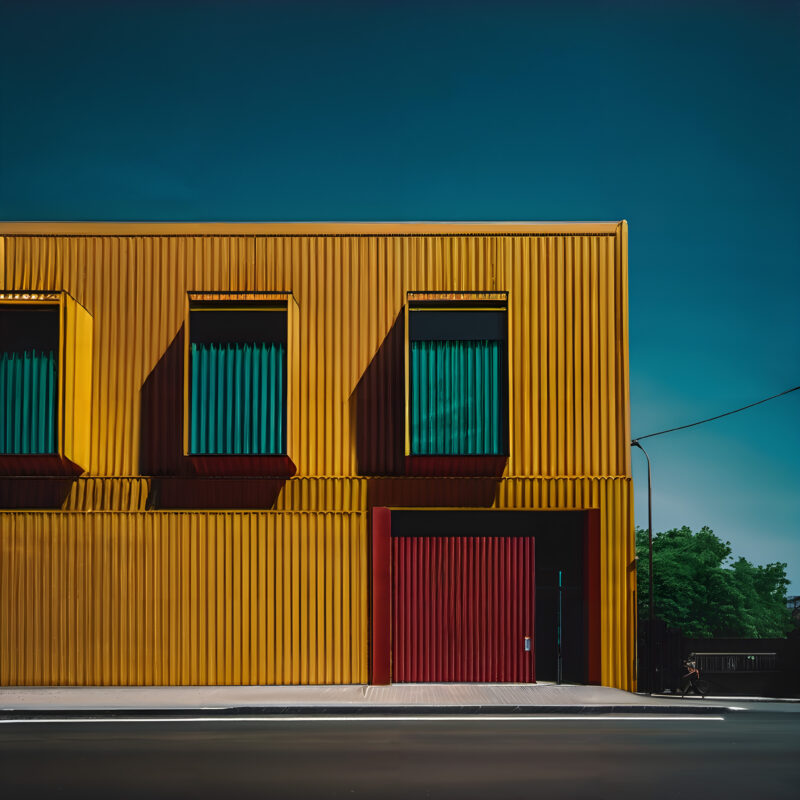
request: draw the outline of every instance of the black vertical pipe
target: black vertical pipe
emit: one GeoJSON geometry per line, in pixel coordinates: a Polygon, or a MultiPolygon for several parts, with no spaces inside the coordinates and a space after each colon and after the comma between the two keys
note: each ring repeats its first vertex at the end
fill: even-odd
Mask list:
{"type": "Polygon", "coordinates": [[[562,651],[562,571],[558,570],[558,601],[557,624],[557,684],[561,685],[562,681],[563,666],[562,651]]]}

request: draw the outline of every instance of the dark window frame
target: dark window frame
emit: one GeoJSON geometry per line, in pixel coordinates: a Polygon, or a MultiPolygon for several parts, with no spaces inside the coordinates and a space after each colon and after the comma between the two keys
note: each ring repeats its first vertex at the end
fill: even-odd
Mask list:
{"type": "Polygon", "coordinates": [[[288,359],[289,313],[287,301],[221,299],[196,301],[189,304],[187,325],[185,406],[187,415],[184,451],[191,458],[237,459],[242,457],[269,458],[286,458],[289,440],[288,423],[288,388],[289,370],[288,359]],[[278,452],[224,452],[192,449],[193,404],[192,399],[193,376],[192,371],[192,346],[195,342],[210,344],[265,343],[276,342],[283,345],[281,414],[282,418],[281,445],[278,452]],[[263,339],[258,325],[259,319],[265,323],[263,339]],[[200,328],[199,336],[195,336],[195,331],[200,328]]]}
{"type": "Polygon", "coordinates": [[[465,453],[415,453],[412,446],[413,437],[412,422],[413,379],[411,364],[411,342],[416,341],[465,341],[486,340],[501,341],[501,391],[500,452],[480,454],[476,457],[507,458],[510,453],[509,425],[511,412],[510,403],[510,370],[508,296],[506,292],[442,293],[409,293],[405,309],[406,334],[405,339],[405,454],[407,458],[449,457],[454,458],[474,458],[477,454],[465,453]],[[486,314],[484,318],[472,317],[481,323],[470,328],[468,316],[486,314]],[[456,335],[447,333],[447,315],[452,315],[452,330],[456,335]],[[425,299],[414,299],[413,294],[422,294],[425,299]],[[416,319],[425,320],[421,326],[415,326],[416,319]],[[495,334],[484,339],[475,334],[495,334]]]}

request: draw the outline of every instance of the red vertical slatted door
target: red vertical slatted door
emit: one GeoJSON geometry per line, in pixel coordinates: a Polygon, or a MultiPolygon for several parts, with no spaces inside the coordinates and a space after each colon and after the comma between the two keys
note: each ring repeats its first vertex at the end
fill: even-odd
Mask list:
{"type": "Polygon", "coordinates": [[[535,681],[534,630],[535,550],[533,537],[456,537],[399,537],[392,538],[393,580],[392,620],[393,624],[393,650],[392,673],[394,682],[501,682],[526,683],[535,681]],[[526,650],[526,637],[530,637],[530,650],[526,650]]]}

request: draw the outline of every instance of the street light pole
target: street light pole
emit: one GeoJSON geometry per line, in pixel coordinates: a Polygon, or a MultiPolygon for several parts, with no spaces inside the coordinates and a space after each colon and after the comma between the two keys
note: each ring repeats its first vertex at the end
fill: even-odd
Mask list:
{"type": "Polygon", "coordinates": [[[647,461],[648,489],[648,543],[649,547],[648,556],[649,602],[649,640],[648,644],[650,668],[650,684],[649,693],[652,694],[655,684],[654,639],[654,605],[653,582],[653,550],[652,515],[651,466],[649,456],[638,440],[632,440],[631,445],[639,448],[644,454],[647,461]]]}

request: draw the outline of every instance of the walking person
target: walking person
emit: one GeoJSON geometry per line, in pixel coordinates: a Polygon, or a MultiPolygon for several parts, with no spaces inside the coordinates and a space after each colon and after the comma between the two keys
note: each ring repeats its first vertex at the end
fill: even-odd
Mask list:
{"type": "Polygon", "coordinates": [[[697,665],[695,654],[691,653],[686,658],[683,663],[684,668],[688,671],[682,676],[681,687],[681,696],[684,697],[688,691],[694,691],[704,699],[705,697],[704,687],[699,683],[700,675],[697,665]]]}

